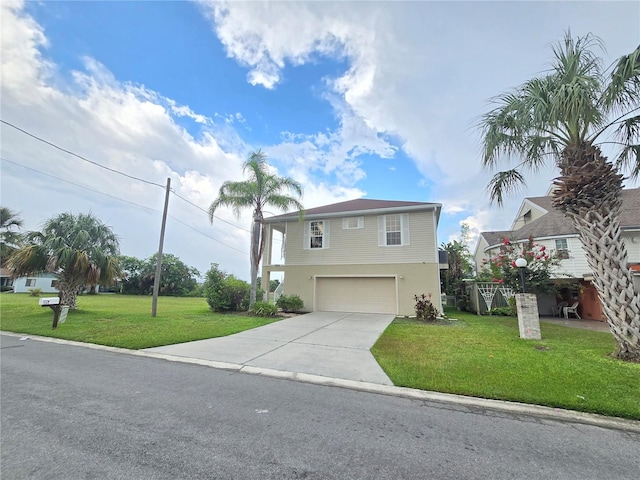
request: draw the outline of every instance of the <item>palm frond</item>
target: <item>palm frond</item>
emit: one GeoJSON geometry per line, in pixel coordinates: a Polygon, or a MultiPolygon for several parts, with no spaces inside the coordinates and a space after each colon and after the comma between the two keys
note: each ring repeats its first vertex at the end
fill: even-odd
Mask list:
{"type": "Polygon", "coordinates": [[[505,194],[514,193],[521,187],[526,185],[524,177],[517,169],[512,169],[505,171],[499,172],[494,175],[489,183],[487,188],[491,201],[496,203],[500,206],[504,205],[505,194]]]}
{"type": "Polygon", "coordinates": [[[208,211],[209,215],[209,219],[212,224],[214,216],[217,209],[224,206],[232,208],[237,217],[239,217],[242,209],[245,208],[253,207],[256,194],[256,185],[249,181],[239,182],[226,181],[220,188],[218,196],[210,206],[208,211]]]}
{"type": "Polygon", "coordinates": [[[248,159],[243,165],[243,170],[250,178],[245,181],[227,181],[221,186],[217,197],[211,204],[208,211],[210,223],[212,222],[217,209],[224,206],[232,208],[237,217],[241,214],[242,209],[251,208],[260,213],[267,204],[280,208],[278,204],[272,204],[271,198],[277,198],[279,202],[288,207],[292,206],[301,208],[301,204],[293,197],[288,197],[281,192],[289,189],[294,195],[302,196],[302,188],[299,182],[292,179],[270,174],[266,160],[266,155],[259,149],[250,155],[248,159]],[[283,198],[288,198],[298,203],[281,202],[283,198]]]}
{"type": "Polygon", "coordinates": [[[14,227],[21,228],[23,224],[23,220],[19,216],[19,214],[10,209],[6,207],[0,207],[0,229],[9,230],[14,227]]]}
{"type": "Polygon", "coordinates": [[[27,245],[15,251],[7,260],[7,266],[11,272],[12,277],[17,277],[40,273],[46,271],[47,262],[48,258],[47,253],[41,246],[30,244],[32,245],[27,245]]]}
{"type": "Polygon", "coordinates": [[[611,72],[609,84],[603,93],[602,100],[603,105],[608,108],[613,108],[624,111],[626,109],[637,107],[640,103],[640,45],[634,51],[627,55],[622,56],[616,63],[611,72]]]}
{"type": "Polygon", "coordinates": [[[298,210],[302,210],[303,208],[302,204],[296,199],[292,197],[285,195],[280,195],[276,194],[270,196],[265,206],[269,206],[285,212],[294,209],[298,210]]]}
{"type": "MultiPolygon", "coordinates": [[[[563,40],[553,47],[554,61],[550,70],[507,93],[493,98],[494,108],[482,117],[479,125],[482,135],[482,163],[485,168],[495,168],[500,160],[510,161],[517,159],[519,166],[535,170],[552,158],[556,159],[556,165],[561,166],[561,154],[566,148],[581,149],[589,145],[597,145],[596,140],[605,133],[613,131],[622,149],[617,161],[619,166],[638,172],[636,144],[640,143],[638,136],[638,117],[632,116],[640,106],[640,47],[618,61],[610,76],[605,76],[600,57],[595,53],[596,48],[603,48],[601,40],[591,34],[573,39],[568,31],[563,40]],[[619,114],[618,118],[610,119],[617,109],[619,114]]],[[[495,199],[502,200],[500,192],[511,184],[514,177],[497,174],[489,187],[495,199]]]]}
{"type": "Polygon", "coordinates": [[[118,255],[118,239],[111,229],[91,214],[83,214],[75,215],[67,213],[63,213],[49,220],[45,223],[41,232],[33,232],[26,236],[30,243],[16,252],[12,259],[12,267],[18,276],[46,271],[59,274],[72,283],[89,279],[93,280],[96,274],[100,275],[105,266],[118,261],[114,258],[118,255]]]}
{"type": "Polygon", "coordinates": [[[617,168],[629,169],[629,174],[632,179],[640,178],[640,144],[634,144],[625,146],[616,160],[617,168]]]}

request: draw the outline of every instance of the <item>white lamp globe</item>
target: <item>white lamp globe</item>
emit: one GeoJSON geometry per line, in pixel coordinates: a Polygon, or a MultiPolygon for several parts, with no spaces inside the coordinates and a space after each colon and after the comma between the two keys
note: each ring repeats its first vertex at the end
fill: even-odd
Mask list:
{"type": "Polygon", "coordinates": [[[527,266],[527,262],[526,259],[522,258],[517,258],[519,259],[516,259],[515,263],[518,268],[523,268],[527,266]]]}

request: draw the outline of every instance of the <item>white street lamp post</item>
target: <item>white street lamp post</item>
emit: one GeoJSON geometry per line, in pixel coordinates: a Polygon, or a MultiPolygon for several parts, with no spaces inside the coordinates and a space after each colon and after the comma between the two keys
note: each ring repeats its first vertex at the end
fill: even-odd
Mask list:
{"type": "Polygon", "coordinates": [[[521,257],[515,260],[516,267],[518,267],[520,271],[520,274],[522,286],[522,292],[526,294],[525,281],[525,277],[524,272],[527,265],[528,264],[526,259],[521,257]]]}

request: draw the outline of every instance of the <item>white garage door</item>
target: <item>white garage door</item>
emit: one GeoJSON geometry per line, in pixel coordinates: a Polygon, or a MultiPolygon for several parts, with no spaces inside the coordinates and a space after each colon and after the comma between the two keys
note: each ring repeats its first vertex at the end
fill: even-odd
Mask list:
{"type": "Polygon", "coordinates": [[[316,278],[316,310],[321,311],[334,311],[376,313],[386,313],[397,314],[397,309],[395,278],[391,277],[332,277],[324,278],[316,278]]]}

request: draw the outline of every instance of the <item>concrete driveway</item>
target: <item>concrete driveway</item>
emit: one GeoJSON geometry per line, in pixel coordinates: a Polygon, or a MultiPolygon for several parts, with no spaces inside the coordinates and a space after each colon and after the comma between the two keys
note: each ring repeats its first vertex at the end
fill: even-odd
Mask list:
{"type": "Polygon", "coordinates": [[[370,349],[394,318],[391,314],[346,313],[339,312],[315,312],[289,318],[267,325],[225,337],[190,342],[174,345],[145,349],[150,352],[264,368],[296,373],[303,373],[388,385],[392,383],[370,353],[370,349]]]}

